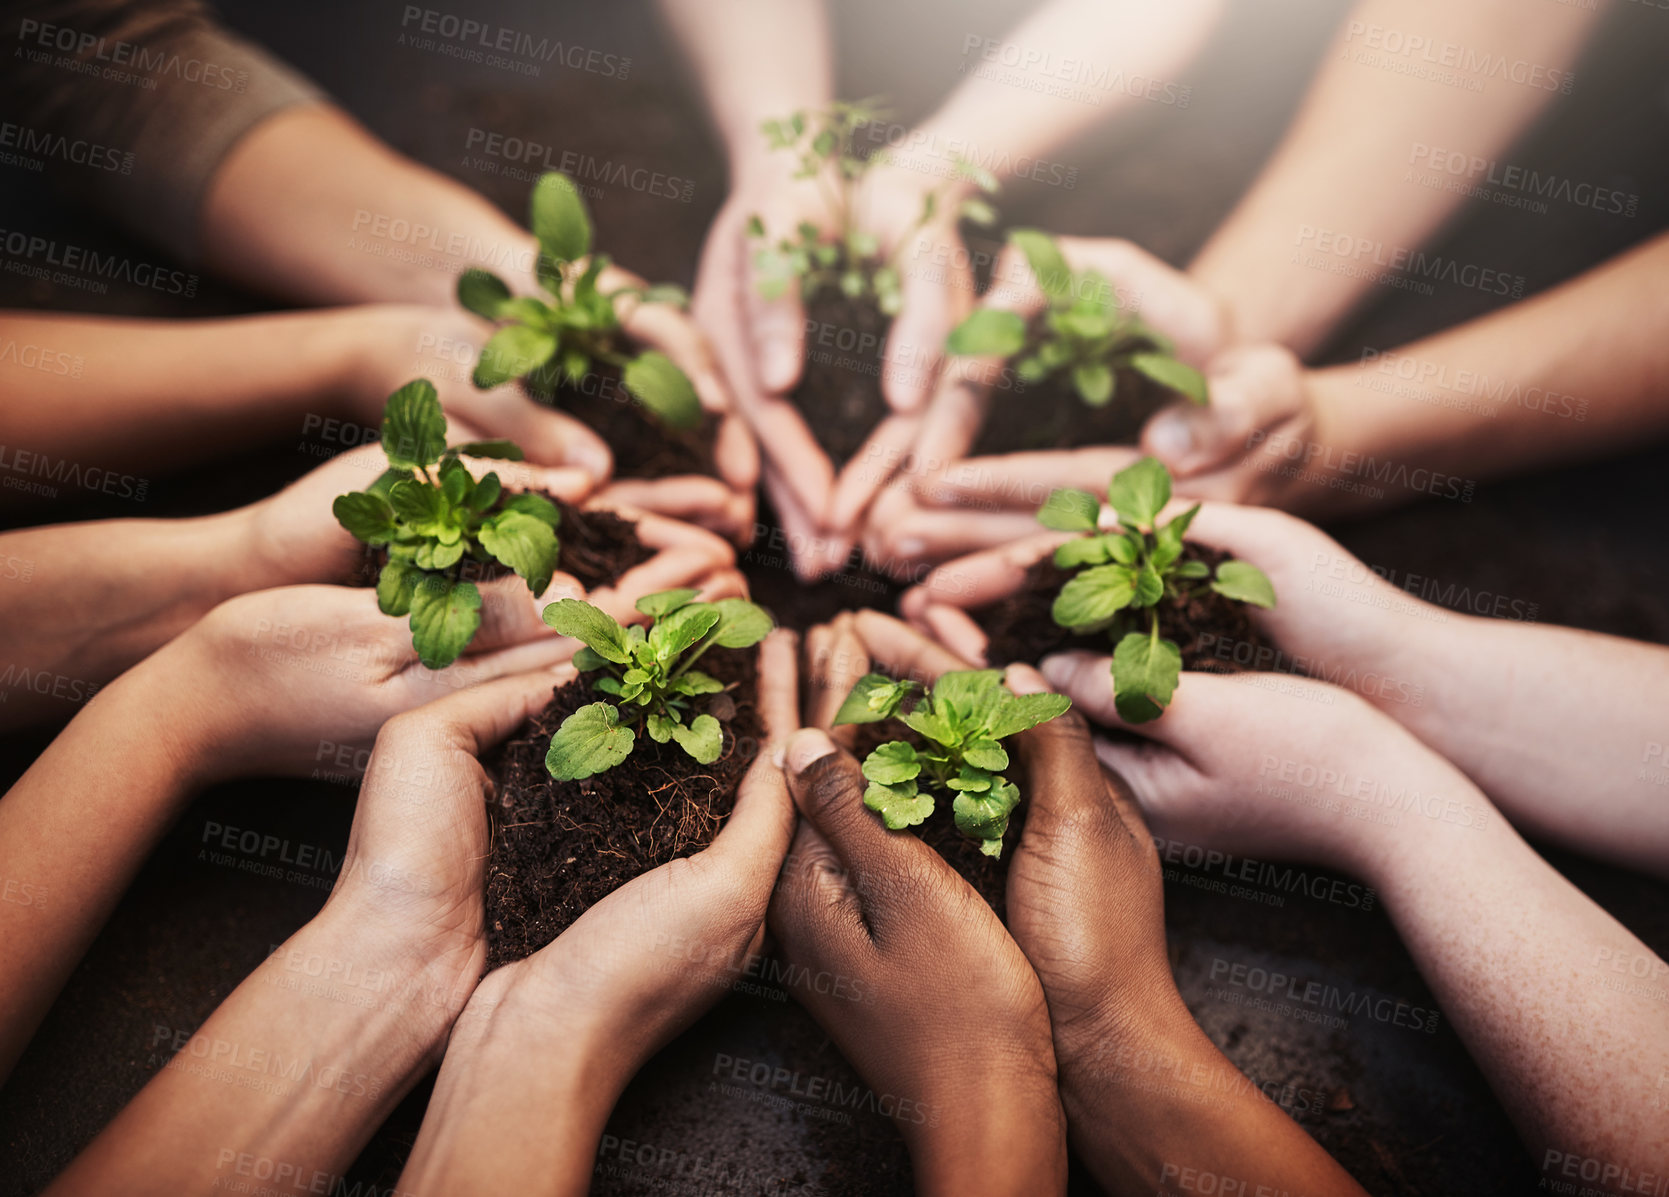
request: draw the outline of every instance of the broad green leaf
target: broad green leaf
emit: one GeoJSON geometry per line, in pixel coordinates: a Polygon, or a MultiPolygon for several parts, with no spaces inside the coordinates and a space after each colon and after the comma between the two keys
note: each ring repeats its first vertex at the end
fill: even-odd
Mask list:
{"type": "Polygon", "coordinates": [[[565,598],[544,608],[542,616],[545,623],[563,635],[575,637],[605,659],[616,664],[630,664],[631,656],[625,631],[613,617],[590,603],[572,598],[565,598]]]}
{"type": "Polygon", "coordinates": [[[394,521],[394,513],[388,501],[381,496],[364,492],[355,492],[337,497],[333,502],[332,511],[339,524],[362,542],[372,545],[386,544],[393,538],[397,530],[394,521]]]}
{"type": "Polygon", "coordinates": [[[1102,623],[1130,604],[1135,595],[1135,572],[1129,565],[1111,564],[1085,570],[1067,581],[1052,605],[1052,614],[1056,623],[1063,627],[1076,628],[1102,623]]]}
{"type": "Polygon", "coordinates": [[[1067,696],[1053,693],[1034,693],[1021,695],[1011,695],[987,724],[986,733],[989,739],[999,741],[1007,737],[1043,724],[1057,717],[1070,708],[1071,702],[1067,696]]]}
{"type": "Polygon", "coordinates": [[[1062,488],[1053,490],[1037,513],[1038,522],[1049,528],[1062,531],[1096,531],[1101,504],[1094,494],[1076,489],[1062,488]]]}
{"type": "Polygon", "coordinates": [[[1155,567],[1162,570],[1174,563],[1181,555],[1186,532],[1200,509],[1200,504],[1195,505],[1157,530],[1155,536],[1155,547],[1152,558],[1155,567]]]}
{"type": "Polygon", "coordinates": [[[952,727],[974,729],[983,727],[1008,693],[999,670],[960,670],[943,673],[934,684],[932,696],[933,711],[948,720],[952,727]]]}
{"type": "Polygon", "coordinates": [[[1171,480],[1167,470],[1156,458],[1145,457],[1114,475],[1108,489],[1109,500],[1125,526],[1146,528],[1151,527],[1171,496],[1171,480]]]}
{"type": "Polygon", "coordinates": [[[524,452],[515,442],[505,439],[493,439],[467,442],[454,447],[458,453],[468,456],[490,459],[519,461],[524,460],[524,452]]]}
{"type": "Polygon", "coordinates": [[[1032,229],[1017,229],[1010,232],[1009,241],[1023,252],[1042,291],[1052,299],[1058,301],[1070,298],[1072,291],[1072,273],[1057,243],[1045,233],[1032,229]]]}
{"type": "Polygon", "coordinates": [[[459,462],[456,457],[448,456],[442,459],[439,471],[442,491],[450,508],[455,510],[467,506],[468,501],[474,490],[474,480],[468,469],[459,462]]]}
{"type": "Polygon", "coordinates": [[[449,569],[461,559],[465,548],[461,539],[454,539],[450,544],[437,541],[427,541],[418,547],[413,557],[413,564],[423,571],[443,571],[449,569]]]}
{"type": "Polygon", "coordinates": [[[556,780],[581,780],[620,764],[632,751],[636,735],[630,728],[619,726],[617,709],[608,702],[597,702],[581,708],[566,718],[553,736],[546,757],[547,769],[556,780]]]}
{"type": "Polygon", "coordinates": [[[521,512],[535,517],[549,524],[554,528],[560,524],[560,512],[557,506],[542,495],[524,492],[513,496],[504,505],[502,510],[521,512]]]}
{"type": "Polygon", "coordinates": [[[919,793],[917,781],[911,780],[894,785],[872,783],[865,789],[864,802],[867,808],[881,815],[885,826],[890,830],[901,830],[920,824],[932,813],[935,804],[932,795],[919,793]]]}
{"type": "Polygon", "coordinates": [[[681,588],[661,591],[643,596],[635,604],[638,611],[652,618],[661,618],[686,605],[696,597],[699,591],[692,588],[681,588]]]}
{"type": "Polygon", "coordinates": [[[1073,370],[1074,387],[1082,400],[1092,407],[1103,407],[1110,401],[1114,392],[1114,375],[1109,366],[1102,361],[1080,365],[1073,370]]]}
{"type": "Polygon", "coordinates": [[[480,624],[481,595],[473,583],[452,581],[442,576],[428,575],[416,583],[410,598],[410,628],[420,661],[428,669],[441,669],[453,663],[467,646],[480,624]]]}
{"type": "Polygon", "coordinates": [[[1018,353],[1024,346],[1026,337],[1026,323],[1020,315],[1011,311],[983,307],[975,310],[950,333],[946,347],[949,353],[959,356],[982,356],[1006,358],[1018,353]]]}
{"type": "Polygon", "coordinates": [[[691,669],[681,674],[673,685],[673,692],[689,696],[695,696],[721,692],[726,688],[723,682],[699,670],[691,669]]]}
{"type": "Polygon", "coordinates": [[[985,841],[996,841],[1000,847],[1002,836],[1006,833],[1011,809],[995,793],[963,791],[957,794],[953,802],[953,808],[957,829],[968,838],[985,841]]]}
{"type": "Polygon", "coordinates": [[[1144,722],[1156,717],[1171,700],[1179,680],[1181,665],[1180,649],[1169,639],[1154,640],[1149,634],[1131,633],[1120,640],[1115,650],[1112,665],[1115,693],[1115,705],[1121,717],[1128,722],[1144,722]]]}
{"type": "Polygon", "coordinates": [[[691,430],[700,425],[702,416],[700,401],[689,379],[670,358],[656,351],[644,352],[627,364],[622,375],[625,389],[670,427],[691,430]]]}
{"type": "Polygon", "coordinates": [[[1199,579],[1209,577],[1211,572],[1210,568],[1203,561],[1185,561],[1178,564],[1175,573],[1176,577],[1186,579],[1199,579]]]}
{"type": "Polygon", "coordinates": [[[901,718],[906,725],[933,744],[944,746],[950,746],[956,738],[955,731],[945,717],[937,712],[929,709],[927,704],[923,703],[901,718]]]}
{"type": "Polygon", "coordinates": [[[734,649],[749,647],[759,642],[773,630],[774,624],[769,614],[757,605],[739,598],[726,598],[712,604],[719,612],[721,617],[714,640],[715,646],[734,649]]]}
{"type": "Polygon", "coordinates": [[[1009,758],[1005,750],[993,739],[978,739],[967,745],[964,750],[964,760],[977,768],[994,772],[1007,768],[1009,764],[1009,758]]]}
{"type": "Polygon", "coordinates": [[[479,514],[491,509],[502,495],[502,484],[496,472],[489,472],[476,485],[468,504],[471,511],[479,514]]]}
{"type": "Polygon", "coordinates": [[[1109,538],[1101,536],[1092,536],[1071,540],[1059,546],[1053,554],[1053,564],[1061,570],[1071,570],[1083,567],[1107,564],[1111,559],[1107,542],[1109,538]]]}
{"type": "Polygon", "coordinates": [[[1147,608],[1157,603],[1164,593],[1164,581],[1151,562],[1141,566],[1136,575],[1136,591],[1131,604],[1135,608],[1147,608]]]}
{"type": "Polygon", "coordinates": [[[606,667],[610,662],[588,646],[583,646],[575,652],[571,662],[576,670],[583,672],[592,671],[606,667]]]}
{"type": "Polygon", "coordinates": [[[721,726],[716,718],[708,713],[697,716],[688,726],[678,725],[672,729],[672,737],[686,752],[700,764],[710,764],[718,758],[722,750],[723,735],[721,726]]]}
{"type": "Polygon", "coordinates": [[[546,172],[536,183],[530,203],[532,229],[545,255],[558,262],[570,262],[585,256],[590,250],[592,234],[590,220],[583,200],[571,181],[558,172],[546,172]]]}
{"type": "Polygon", "coordinates": [[[1122,564],[1134,564],[1140,557],[1140,543],[1136,537],[1126,533],[1110,534],[1106,539],[1110,558],[1122,564]]]}
{"type": "Polygon", "coordinates": [[[867,756],[862,766],[863,775],[870,781],[884,785],[895,785],[917,778],[921,773],[922,765],[913,746],[906,741],[890,741],[880,745],[867,756]]]}
{"type": "Polygon", "coordinates": [[[382,428],[382,444],[389,463],[394,467],[424,469],[436,463],[445,450],[446,422],[434,385],[426,379],[417,379],[406,384],[390,395],[385,407],[382,428]]]}
{"type": "Polygon", "coordinates": [[[1223,561],[1217,568],[1216,578],[1211,585],[1212,589],[1228,598],[1264,608],[1275,608],[1276,596],[1271,582],[1263,572],[1249,563],[1237,560],[1223,561]]]}
{"type": "Polygon", "coordinates": [[[860,679],[843,702],[833,721],[834,726],[879,722],[892,717],[904,699],[913,689],[912,683],[896,681],[885,674],[871,673],[860,679]]]}
{"type": "Polygon", "coordinates": [[[552,357],[557,347],[557,338],[551,333],[516,324],[507,326],[496,332],[482,349],[471,379],[479,389],[489,389],[524,375],[540,367],[552,357]]]}
{"type": "Polygon", "coordinates": [[[646,716],[645,721],[645,729],[655,742],[664,744],[670,741],[678,724],[676,720],[664,714],[653,713],[646,716]]]}
{"type": "Polygon", "coordinates": [[[417,583],[423,575],[420,570],[408,563],[391,558],[384,565],[379,575],[377,591],[379,609],[385,614],[391,616],[404,616],[410,613],[412,596],[417,583]]]}
{"type": "Polygon", "coordinates": [[[515,511],[505,511],[496,515],[482,524],[477,534],[482,547],[496,559],[525,580],[534,596],[540,594],[548,587],[557,564],[559,551],[558,541],[550,525],[536,517],[515,511]]]}
{"type": "Polygon", "coordinates": [[[445,509],[445,500],[439,488],[413,478],[405,478],[395,482],[390,490],[389,499],[393,512],[407,525],[420,526],[431,524],[440,519],[445,509]]]}
{"type": "Polygon", "coordinates": [[[1157,383],[1182,394],[1195,404],[1206,405],[1209,401],[1208,386],[1205,378],[1198,370],[1166,354],[1149,352],[1131,354],[1127,360],[1131,368],[1157,383]]]}
{"type": "Polygon", "coordinates": [[[701,603],[683,606],[655,622],[649,633],[648,644],[653,648],[657,661],[664,665],[670,665],[711,630],[719,621],[720,615],[713,605],[701,603]]]}
{"type": "Polygon", "coordinates": [[[472,268],[464,272],[459,278],[457,289],[457,297],[462,307],[490,321],[499,320],[502,305],[512,297],[509,289],[503,281],[488,271],[472,268]]]}

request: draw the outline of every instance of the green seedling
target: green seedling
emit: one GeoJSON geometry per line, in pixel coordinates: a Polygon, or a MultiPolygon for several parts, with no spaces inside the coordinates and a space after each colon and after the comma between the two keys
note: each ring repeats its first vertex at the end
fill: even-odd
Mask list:
{"type": "Polygon", "coordinates": [[[481,564],[497,561],[524,579],[535,596],[546,590],[557,564],[559,546],[555,531],[560,519],[557,507],[539,494],[507,495],[496,472],[476,480],[459,459],[459,455],[520,461],[522,450],[507,439],[446,445],[446,421],[433,384],[418,378],[391,394],[385,407],[381,438],[389,468],[366,490],[336,497],[331,510],[341,525],[364,544],[387,547],[388,557],[377,582],[378,605],[386,615],[409,616],[413,644],[424,667],[440,670],[458,659],[480,625],[481,596],[477,586],[458,577],[465,558],[481,564]]]}
{"type": "Polygon", "coordinates": [[[1182,661],[1178,644],[1160,636],[1159,604],[1164,600],[1185,600],[1204,586],[1226,598],[1268,609],[1277,605],[1274,589],[1266,574],[1244,561],[1225,560],[1213,571],[1203,562],[1181,560],[1186,531],[1200,508],[1197,504],[1162,526],[1156,520],[1171,498],[1171,477],[1155,458],[1145,458],[1112,476],[1106,497],[1119,518],[1118,530],[1099,533],[1100,501],[1090,491],[1055,489],[1037,514],[1039,522],[1053,529],[1091,534],[1062,544],[1053,555],[1057,568],[1080,571],[1064,584],[1051,609],[1056,623],[1083,635],[1106,630],[1116,644],[1112,662],[1116,710],[1125,721],[1138,724],[1158,717],[1170,701],[1179,682],[1182,661]],[[1140,630],[1145,609],[1147,630],[1140,630]]]}
{"type": "MultiPolygon", "coordinates": [[[[858,207],[858,189],[868,172],[885,161],[884,151],[863,156],[856,149],[857,132],[866,125],[886,119],[888,113],[876,99],[835,103],[821,111],[798,111],[784,119],[768,120],[761,126],[770,148],[793,154],[798,162],[795,179],[814,180],[823,190],[836,227],[827,230],[803,221],[792,235],[771,244],[760,216],[754,215],[748,225],[750,236],[761,243],[754,256],[760,295],[778,299],[796,284],[807,302],[825,288],[835,288],[852,300],[870,299],[888,317],[898,314],[903,299],[897,259],[909,237],[901,237],[890,253],[883,254],[877,237],[862,227],[858,207]]],[[[957,178],[924,194],[922,209],[910,232],[921,229],[947,208],[948,194],[958,179],[970,182],[984,195],[994,194],[1000,184],[991,172],[961,157],[956,159],[957,178]]],[[[958,217],[984,226],[994,222],[997,214],[987,200],[976,194],[960,201],[955,211],[958,217]]]]}
{"type": "Polygon", "coordinates": [[[546,298],[515,296],[501,279],[486,270],[469,269],[458,279],[458,300],[465,309],[501,325],[483,348],[472,378],[478,388],[487,389],[521,377],[547,389],[561,376],[578,385],[599,361],[620,369],[625,390],[668,425],[681,430],[698,426],[703,411],[688,377],[666,355],[653,351],[630,354],[621,349],[622,333],[616,302],[623,295],[636,296],[640,302],[686,304],[687,296],[676,286],[627,287],[606,293],[599,288],[599,277],[610,261],[606,255],[591,255],[592,227],[586,205],[572,182],[559,172],[547,172],[536,182],[531,199],[531,225],[539,245],[536,272],[546,298]]]}
{"type": "Polygon", "coordinates": [[[951,797],[956,827],[988,856],[1000,857],[1010,816],[1020,801],[1020,790],[1002,774],[1010,760],[1000,741],[1057,717],[1071,706],[1068,697],[1050,693],[1014,695],[1003,682],[1000,670],[956,671],[942,675],[929,692],[916,682],[871,673],[860,680],[842,704],[835,725],[871,723],[897,717],[923,740],[922,748],[901,739],[881,744],[869,754],[861,766],[868,783],[863,801],[893,831],[922,823],[934,811],[937,797],[951,797]],[[910,712],[899,715],[903,703],[918,694],[910,712]]]}
{"type": "Polygon", "coordinates": [[[1208,388],[1202,373],[1176,358],[1171,342],[1131,313],[1122,312],[1112,284],[1095,270],[1072,272],[1054,239],[1035,230],[1013,230],[1009,241],[1024,253],[1047,301],[1041,328],[1035,329],[1017,312],[979,307],[949,334],[947,349],[953,355],[1016,359],[1015,374],[1027,384],[1065,377],[1085,404],[1102,408],[1114,399],[1120,369],[1132,370],[1202,406],[1208,402],[1208,388]]]}
{"type": "Polygon", "coordinates": [[[572,661],[581,672],[601,671],[592,687],[610,699],[589,704],[566,717],[550,742],[546,760],[548,772],[558,780],[580,780],[615,767],[630,755],[641,730],[657,743],[674,742],[699,764],[710,764],[722,754],[723,728],[715,715],[697,709],[706,697],[727,689],[721,681],[692,667],[711,648],[743,649],[759,643],[772,629],[771,617],[760,607],[739,598],[709,603],[695,602],[696,589],[675,589],[648,595],[638,601],[637,609],[651,619],[651,627],[625,627],[595,605],[567,598],[544,608],[543,621],[562,634],[579,639],[584,645],[572,661]]]}

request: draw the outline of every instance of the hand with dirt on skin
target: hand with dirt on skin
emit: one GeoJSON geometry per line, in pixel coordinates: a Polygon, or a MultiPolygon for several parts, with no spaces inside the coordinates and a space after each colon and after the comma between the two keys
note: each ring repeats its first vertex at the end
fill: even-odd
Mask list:
{"type": "Polygon", "coordinates": [[[528,958],[505,966],[486,976],[454,1028],[426,1118],[399,1186],[403,1192],[586,1192],[605,1121],[626,1083],[651,1055],[723,996],[747,971],[749,958],[760,946],[767,903],[793,832],[795,813],[783,772],[782,750],[799,723],[796,638],[778,629],[760,645],[760,702],[769,738],[741,784],[734,810],[709,848],[642,874],[594,905],[552,943],[528,958]]]}
{"type": "MultiPolygon", "coordinates": [[[[1258,1094],[1194,1022],[1173,981],[1167,954],[1159,864],[1150,835],[1124,781],[1100,765],[1083,715],[1073,710],[1015,737],[1024,822],[1007,871],[1008,929],[1042,986],[1071,1143],[1108,1192],[1151,1191],[1165,1184],[1164,1161],[1235,1176],[1255,1175],[1262,1184],[1302,1193],[1361,1194],[1352,1181],[1296,1124],[1258,1094]],[[1166,1076],[1211,1075],[1215,1092],[1239,1095],[1211,1104],[1197,1102],[1187,1086],[1156,1086],[1129,1061],[1169,1060],[1166,1076]]],[[[808,634],[808,668],[813,672],[814,716],[831,717],[853,681],[869,668],[871,657],[896,676],[910,676],[930,686],[943,672],[966,669],[969,663],[896,619],[866,610],[808,634]]],[[[847,797],[851,822],[870,824],[877,839],[913,842],[915,837],[886,832],[861,803],[861,785],[847,797]]],[[[1017,695],[1050,689],[1035,670],[1014,665],[1004,679],[1017,695]]],[[[942,998],[920,1003],[938,1010],[942,998]]],[[[853,871],[862,884],[872,873],[853,871]]]]}
{"type": "MultiPolygon", "coordinates": [[[[1096,270],[1114,285],[1122,308],[1137,310],[1145,323],[1174,341],[1178,358],[1205,371],[1212,401],[1202,409],[1180,396],[1147,423],[1140,446],[1096,446],[969,457],[991,404],[1027,404],[1027,392],[993,384],[1013,378],[1013,368],[998,358],[952,358],[941,375],[904,473],[894,478],[870,510],[863,541],[867,556],[904,575],[913,566],[1000,544],[1035,531],[1030,517],[1054,488],[1071,487],[1099,492],[1112,474],[1144,456],[1158,456],[1172,472],[1179,492],[1200,497],[1246,497],[1211,474],[1220,458],[1255,430],[1275,427],[1273,413],[1303,411],[1302,373],[1291,354],[1277,346],[1231,347],[1222,306],[1192,279],[1124,240],[1061,237],[1056,241],[1073,271],[1096,270]],[[1190,448],[1182,449],[1177,428],[1188,431],[1190,448]]],[[[1030,318],[1042,310],[1046,299],[1023,252],[1009,244],[1000,255],[984,305],[1030,318]]],[[[1250,469],[1244,478],[1265,483],[1256,494],[1273,500],[1282,476],[1250,469]]]]}
{"type": "MultiPolygon", "coordinates": [[[[770,927],[785,960],[819,975],[851,978],[852,991],[793,991],[875,1092],[894,1096],[898,1111],[894,1118],[909,1147],[918,1191],[925,1193],[1029,1194],[1065,1191],[1065,1135],[1043,993],[1029,965],[988,904],[931,848],[910,832],[889,832],[863,802],[865,783],[857,761],[821,730],[806,730],[789,742],[788,781],[801,822],[770,909],[770,927]]],[[[859,630],[875,613],[844,614],[807,634],[806,664],[811,672],[808,717],[825,726],[871,662],[859,630]]],[[[921,663],[880,660],[907,674],[921,663]]]]}

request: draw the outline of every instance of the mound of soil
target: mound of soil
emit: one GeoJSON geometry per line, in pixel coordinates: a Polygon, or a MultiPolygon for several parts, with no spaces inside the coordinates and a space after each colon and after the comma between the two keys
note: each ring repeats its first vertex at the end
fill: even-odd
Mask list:
{"type": "Polygon", "coordinates": [[[553,389],[531,382],[527,389],[536,399],[557,408],[593,430],[608,443],[614,456],[615,478],[654,479],[687,475],[718,477],[713,448],[719,422],[706,411],[695,429],[679,429],[668,426],[625,390],[619,370],[605,366],[591,372],[579,386],[565,381],[553,389]]]}
{"type": "Polygon", "coordinates": [[[550,739],[567,715],[600,698],[585,677],[555,689],[551,704],[485,761],[497,781],[485,895],[489,969],[526,957],[552,941],[592,905],[631,879],[675,858],[694,854],[711,843],[734,803],[737,787],[766,736],[757,701],[757,652],[717,650],[702,657],[702,668],[733,688],[710,698],[706,708],[726,726],[723,754],[710,765],[699,765],[674,743],[659,744],[641,734],[625,763],[583,781],[556,781],[545,768],[550,739]]]}
{"type": "Polygon", "coordinates": [[[838,471],[854,456],[889,411],[880,386],[883,350],[892,321],[866,299],[854,300],[835,289],[823,288],[806,305],[806,358],[801,382],[788,396],[838,471]]]}
{"type": "Polygon", "coordinates": [[[626,571],[649,560],[655,553],[638,539],[633,522],[606,511],[586,511],[555,499],[561,515],[557,530],[559,541],[559,569],[573,576],[588,590],[612,584],[626,571]]]}

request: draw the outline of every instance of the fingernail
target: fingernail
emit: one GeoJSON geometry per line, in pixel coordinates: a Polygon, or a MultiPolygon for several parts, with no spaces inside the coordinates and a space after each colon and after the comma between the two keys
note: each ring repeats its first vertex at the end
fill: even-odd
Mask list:
{"type": "Polygon", "coordinates": [[[1042,674],[1049,684],[1060,690],[1068,687],[1076,670],[1076,663],[1070,656],[1063,654],[1055,654],[1044,658],[1039,665],[1042,674]]]}
{"type": "Polygon", "coordinates": [[[782,745],[778,745],[773,752],[771,759],[774,766],[780,770],[783,769],[785,762],[785,747],[782,745]]]}
{"type": "Polygon", "coordinates": [[[923,554],[925,547],[924,541],[920,538],[906,538],[898,543],[897,548],[900,556],[908,558],[916,558],[923,554]]]}
{"type": "Polygon", "coordinates": [[[1008,666],[1005,679],[1010,690],[1016,694],[1029,694],[1046,692],[1049,688],[1043,677],[1029,666],[1019,663],[1008,666]]]}
{"type": "Polygon", "coordinates": [[[1191,428],[1183,415],[1171,413],[1156,417],[1148,432],[1147,439],[1154,453],[1168,463],[1176,463],[1194,450],[1194,440],[1191,428]]]}
{"type": "Polygon", "coordinates": [[[764,354],[764,380],[768,388],[774,391],[786,390],[792,384],[798,365],[798,356],[793,345],[778,341],[767,344],[764,354]]]}
{"type": "Polygon", "coordinates": [[[612,471],[612,457],[607,449],[600,445],[582,444],[574,455],[574,463],[591,475],[594,481],[600,482],[607,478],[612,471]]]}
{"type": "Polygon", "coordinates": [[[823,731],[816,729],[801,729],[791,737],[786,747],[786,759],[789,771],[795,775],[801,774],[812,765],[835,751],[835,744],[823,731]]]}

